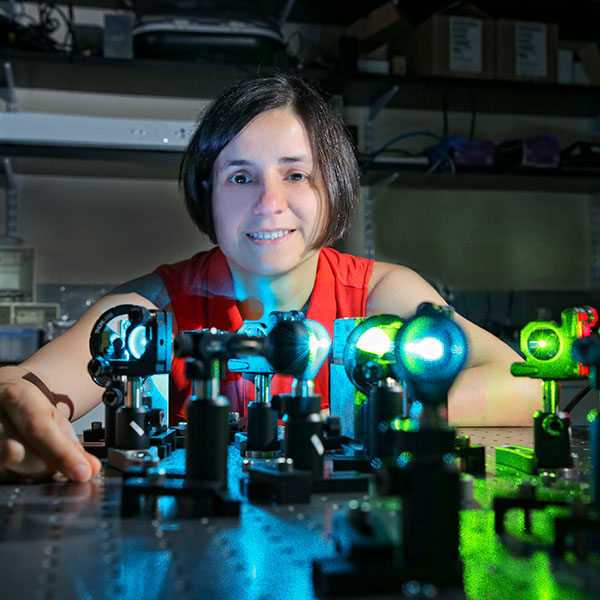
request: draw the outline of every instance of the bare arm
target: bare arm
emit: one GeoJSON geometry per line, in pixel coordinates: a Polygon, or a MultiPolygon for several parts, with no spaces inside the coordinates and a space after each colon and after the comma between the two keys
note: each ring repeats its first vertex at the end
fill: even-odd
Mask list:
{"type": "MultiPolygon", "coordinates": [[[[449,393],[449,420],[453,425],[472,426],[492,425],[499,426],[531,426],[533,412],[541,407],[541,394],[540,383],[534,380],[513,377],[510,373],[510,364],[521,360],[518,354],[498,338],[457,314],[456,321],[466,333],[469,345],[469,354],[466,367],[456,380],[449,393]]],[[[405,267],[384,263],[375,263],[371,280],[372,284],[367,305],[367,315],[390,313],[405,317],[413,315],[421,302],[427,301],[443,305],[447,304],[433,287],[415,272],[405,267]]]]}
{"type": "Polygon", "coordinates": [[[92,327],[101,314],[110,308],[122,304],[135,304],[151,308],[162,308],[168,304],[168,296],[159,276],[152,274],[121,286],[91,306],[69,330],[43,347],[19,366],[0,369],[0,478],[16,474],[39,477],[57,470],[74,480],[85,480],[97,473],[100,467],[99,460],[85,452],[77,440],[68,417],[75,419],[89,411],[101,401],[102,388],[93,382],[87,371],[87,364],[90,358],[89,339],[92,327]],[[46,387],[57,404],[52,404],[43,392],[46,387]]]}

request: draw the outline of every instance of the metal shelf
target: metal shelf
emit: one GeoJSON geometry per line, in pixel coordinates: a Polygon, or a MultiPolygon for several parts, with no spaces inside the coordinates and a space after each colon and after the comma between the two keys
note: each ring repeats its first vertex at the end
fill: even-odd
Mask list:
{"type": "MultiPolygon", "coordinates": [[[[551,116],[594,117],[600,114],[600,86],[584,86],[434,77],[424,78],[360,74],[308,69],[299,73],[317,81],[326,92],[342,94],[347,105],[364,106],[371,104],[394,85],[398,86],[398,91],[390,101],[387,107],[412,109],[470,111],[511,114],[542,114],[551,116]]],[[[4,53],[3,60],[12,64],[16,87],[104,93],[197,98],[213,98],[234,82],[244,78],[273,72],[273,67],[143,59],[127,60],[14,51],[4,53]]]]}
{"type": "Polygon", "coordinates": [[[103,148],[63,147],[59,148],[52,146],[23,146],[0,144],[0,156],[9,156],[15,172],[21,175],[40,175],[64,177],[76,177],[177,180],[182,152],[146,150],[122,150],[103,148]]]}
{"type": "Polygon", "coordinates": [[[507,81],[430,77],[426,78],[365,75],[348,76],[332,74],[326,84],[326,90],[343,94],[346,104],[361,106],[372,104],[395,84],[399,89],[387,104],[388,108],[420,109],[425,110],[475,111],[481,113],[521,114],[591,118],[600,115],[600,86],[565,85],[507,81]]]}
{"type": "Polygon", "coordinates": [[[598,170],[538,169],[477,168],[457,167],[455,175],[427,175],[428,166],[404,165],[380,165],[376,164],[363,178],[364,183],[375,187],[379,184],[418,190],[491,190],[533,192],[547,192],[581,194],[592,194],[600,192],[600,167],[598,170]]]}

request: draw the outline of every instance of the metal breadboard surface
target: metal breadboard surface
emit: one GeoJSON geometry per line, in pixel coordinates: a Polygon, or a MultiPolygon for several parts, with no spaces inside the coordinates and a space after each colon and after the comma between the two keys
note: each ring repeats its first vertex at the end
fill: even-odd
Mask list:
{"type": "MultiPolygon", "coordinates": [[[[273,506],[251,505],[239,493],[242,462],[236,449],[231,446],[229,463],[230,491],[242,501],[240,517],[172,518],[168,501],[161,501],[161,516],[120,518],[121,475],[107,468],[96,480],[81,484],[59,482],[0,485],[0,597],[10,599],[76,600],[165,599],[308,600],[316,597],[312,582],[312,560],[335,556],[334,516],[345,513],[351,500],[369,500],[391,529],[399,529],[401,505],[395,500],[383,500],[360,494],[313,494],[310,504],[273,506]]],[[[551,598],[591,599],[599,597],[600,564],[593,555],[587,562],[551,559],[552,515],[548,510],[534,514],[532,533],[522,533],[522,513],[515,510],[506,515],[506,529],[511,535],[501,540],[495,533],[491,502],[495,494],[515,493],[521,478],[494,475],[494,446],[505,444],[532,447],[531,428],[472,428],[458,431],[470,436],[472,443],[486,445],[488,476],[474,480],[475,508],[461,511],[461,550],[464,590],[438,590],[433,586],[403,587],[391,595],[370,596],[378,599],[407,597],[468,598],[473,600],[551,598]]],[[[578,481],[551,484],[546,493],[565,496],[576,492],[586,497],[587,488],[578,481]]],[[[572,450],[580,456],[580,471],[585,475],[588,463],[588,441],[575,431],[572,450]]],[[[178,451],[164,463],[175,468],[183,466],[183,451],[178,451]]]]}

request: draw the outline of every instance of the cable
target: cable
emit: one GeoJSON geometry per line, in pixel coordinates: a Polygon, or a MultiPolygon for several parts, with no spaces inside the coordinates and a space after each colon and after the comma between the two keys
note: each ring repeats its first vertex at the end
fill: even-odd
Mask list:
{"type": "Polygon", "coordinates": [[[365,174],[374,161],[376,157],[392,145],[397,142],[407,138],[423,136],[435,139],[437,142],[442,143],[443,140],[437,135],[428,131],[415,131],[402,134],[391,139],[378,149],[370,154],[368,159],[363,166],[361,170],[363,174],[365,174]]]}
{"type": "MultiPolygon", "coordinates": [[[[68,50],[67,41],[71,37],[71,45],[70,49],[72,54],[77,45],[74,31],[72,21],[58,5],[57,7],[53,1],[45,4],[40,5],[40,11],[43,16],[40,16],[40,26],[42,26],[47,34],[54,33],[58,28],[60,24],[58,20],[52,16],[55,11],[60,16],[67,27],[67,32],[61,44],[57,44],[64,50],[68,50]]],[[[70,13],[72,14],[72,5],[70,13]]]]}
{"type": "Polygon", "coordinates": [[[569,414],[573,409],[587,394],[592,388],[590,384],[588,385],[575,394],[571,400],[563,410],[569,414]]]}

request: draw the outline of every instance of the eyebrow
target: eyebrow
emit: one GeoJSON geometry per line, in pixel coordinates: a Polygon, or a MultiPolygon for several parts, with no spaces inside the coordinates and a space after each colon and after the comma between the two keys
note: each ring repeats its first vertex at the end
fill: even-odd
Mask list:
{"type": "Polygon", "coordinates": [[[291,156],[287,157],[287,156],[282,157],[279,159],[279,163],[285,164],[289,163],[304,162],[309,162],[310,158],[306,155],[299,155],[297,156],[291,156]]]}
{"type": "MultiPolygon", "coordinates": [[[[300,155],[296,156],[284,156],[279,158],[278,162],[281,164],[286,164],[304,162],[308,162],[310,158],[306,155],[300,155]]],[[[232,159],[225,162],[222,168],[235,167],[246,166],[250,166],[253,164],[251,160],[243,159],[232,159]]]]}

